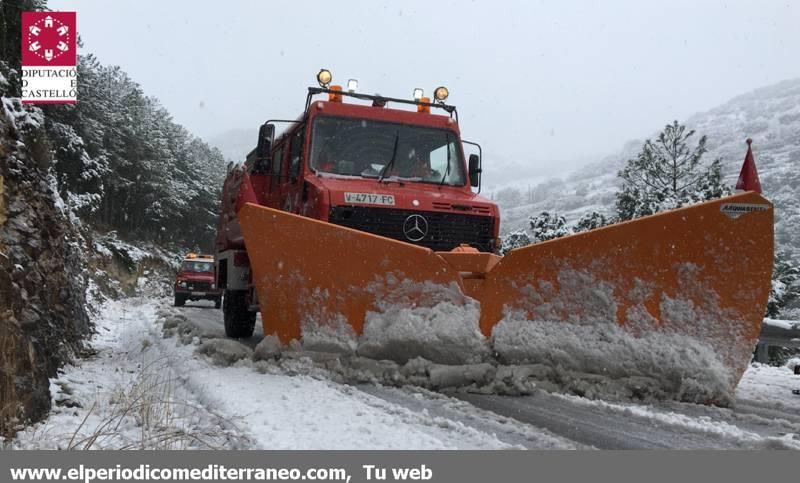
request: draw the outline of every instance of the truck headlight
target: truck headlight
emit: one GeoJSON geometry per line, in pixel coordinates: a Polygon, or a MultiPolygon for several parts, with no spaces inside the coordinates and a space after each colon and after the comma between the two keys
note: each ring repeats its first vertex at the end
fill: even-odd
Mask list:
{"type": "Polygon", "coordinates": [[[187,282],[183,281],[179,283],[179,286],[183,288],[187,288],[188,287],[187,282]]]}
{"type": "Polygon", "coordinates": [[[326,88],[332,80],[332,75],[330,71],[326,69],[321,69],[317,75],[317,80],[319,84],[322,88],[326,88]]]}
{"type": "Polygon", "coordinates": [[[211,289],[215,289],[216,287],[217,286],[213,283],[211,283],[210,287],[211,289]]]}
{"type": "Polygon", "coordinates": [[[447,98],[449,96],[449,92],[447,88],[443,86],[440,86],[435,89],[434,93],[434,97],[436,101],[440,102],[444,102],[447,98]]]}

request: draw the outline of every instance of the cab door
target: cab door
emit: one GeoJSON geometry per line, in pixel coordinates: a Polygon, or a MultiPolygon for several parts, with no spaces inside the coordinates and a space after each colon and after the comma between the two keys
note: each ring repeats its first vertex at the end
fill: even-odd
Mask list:
{"type": "Polygon", "coordinates": [[[268,207],[281,209],[281,182],[283,175],[285,172],[285,148],[284,143],[280,143],[273,152],[270,170],[270,177],[268,201],[268,207]]]}
{"type": "Polygon", "coordinates": [[[301,210],[302,200],[301,201],[304,180],[303,177],[304,144],[305,140],[305,124],[294,131],[289,141],[285,175],[281,179],[281,209],[292,213],[299,214],[301,210]]]}

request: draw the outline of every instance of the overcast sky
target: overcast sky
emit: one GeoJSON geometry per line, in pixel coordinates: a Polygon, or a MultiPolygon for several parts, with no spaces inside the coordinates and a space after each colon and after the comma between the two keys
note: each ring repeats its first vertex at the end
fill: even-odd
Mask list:
{"type": "Polygon", "coordinates": [[[648,136],[673,119],[683,120],[696,112],[706,110],[746,91],[800,75],[800,1],[644,1],[640,0],[491,2],[369,1],[304,2],[300,1],[110,1],[50,0],[51,9],[78,11],[78,29],[84,43],[83,53],[93,52],[103,63],[119,65],[172,112],[175,119],[196,134],[209,139],[229,129],[253,128],[268,118],[295,118],[303,108],[307,86],[315,85],[314,75],[322,66],[331,69],[337,84],[353,77],[360,81],[360,91],[409,98],[414,87],[423,87],[429,94],[437,84],[450,87],[450,102],[459,107],[463,137],[483,143],[486,163],[518,162],[541,167],[542,174],[551,174],[617,152],[626,140],[648,136]]]}

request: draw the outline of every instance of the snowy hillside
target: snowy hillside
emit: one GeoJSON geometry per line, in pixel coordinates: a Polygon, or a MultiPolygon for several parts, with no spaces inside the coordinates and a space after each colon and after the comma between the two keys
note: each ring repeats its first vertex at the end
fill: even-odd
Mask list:
{"type": "MultiPolygon", "coordinates": [[[[786,81],[745,94],[707,112],[696,114],[686,121],[689,127],[708,136],[709,152],[705,155],[706,162],[721,157],[727,183],[735,184],[746,150],[745,140],[749,137],[753,139],[753,148],[764,192],[776,205],[776,240],[779,246],[790,250],[796,260],[800,260],[800,198],[797,194],[800,187],[800,102],[800,78],[786,81]]],[[[530,192],[523,188],[518,195],[511,190],[495,190],[494,195],[501,206],[503,218],[503,233],[526,227],[528,217],[543,211],[555,211],[565,216],[569,222],[574,222],[585,212],[595,210],[609,213],[613,211],[616,191],[618,186],[617,171],[640,150],[643,140],[634,140],[627,143],[619,153],[588,166],[563,179],[552,179],[542,183],[533,179],[530,192]]],[[[663,126],[653,126],[654,134],[663,126]]],[[[520,181],[515,184],[516,189],[525,184],[520,181]]]]}

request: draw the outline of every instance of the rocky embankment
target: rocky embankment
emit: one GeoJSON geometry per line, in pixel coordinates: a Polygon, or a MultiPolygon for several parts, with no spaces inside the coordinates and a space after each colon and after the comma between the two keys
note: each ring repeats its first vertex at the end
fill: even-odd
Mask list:
{"type": "Polygon", "coordinates": [[[15,99],[1,98],[0,113],[0,435],[10,436],[22,423],[43,418],[50,408],[49,377],[54,376],[59,366],[81,351],[84,340],[90,332],[89,319],[85,310],[86,271],[83,266],[78,233],[65,214],[60,199],[53,189],[55,183],[48,170],[51,159],[40,110],[25,110],[15,99]]]}

